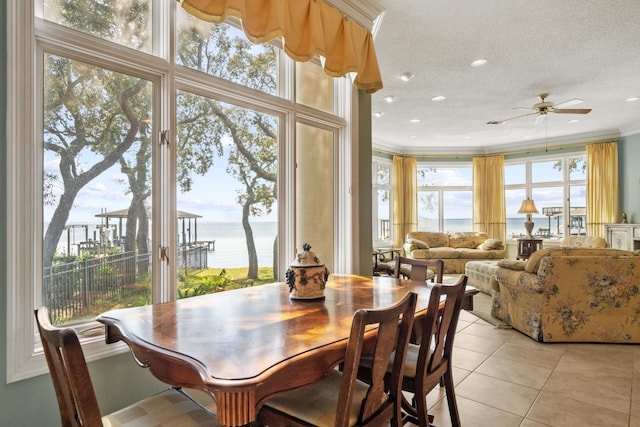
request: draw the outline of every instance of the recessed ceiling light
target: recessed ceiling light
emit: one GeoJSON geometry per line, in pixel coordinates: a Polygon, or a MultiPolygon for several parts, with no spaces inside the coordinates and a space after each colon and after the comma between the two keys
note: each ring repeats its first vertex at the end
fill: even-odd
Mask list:
{"type": "Polygon", "coordinates": [[[403,73],[399,76],[402,81],[407,82],[413,78],[414,76],[414,74],[410,72],[406,72],[404,73],[403,73]]]}
{"type": "Polygon", "coordinates": [[[471,136],[467,135],[465,135],[464,134],[463,139],[471,139],[471,136]]]}
{"type": "Polygon", "coordinates": [[[640,98],[638,97],[631,97],[626,99],[627,102],[636,102],[640,100],[640,98]]]}
{"type": "Polygon", "coordinates": [[[409,121],[412,123],[419,123],[420,121],[420,119],[416,119],[418,118],[414,119],[410,119],[409,121]]]}
{"type": "Polygon", "coordinates": [[[567,122],[572,123],[576,123],[580,121],[577,119],[572,119],[567,122]]]}
{"type": "Polygon", "coordinates": [[[387,103],[391,103],[395,102],[398,98],[396,96],[392,95],[388,95],[383,98],[387,103]]]}
{"type": "Polygon", "coordinates": [[[435,96],[431,99],[433,100],[431,101],[438,102],[445,100],[446,98],[446,97],[441,95],[439,96],[435,96]]]}
{"type": "Polygon", "coordinates": [[[379,118],[383,116],[384,114],[384,112],[378,111],[379,112],[374,112],[373,115],[374,116],[377,118],[379,118]]]}
{"type": "Polygon", "coordinates": [[[412,139],[416,139],[418,137],[416,135],[412,135],[408,138],[412,139]]]}
{"type": "Polygon", "coordinates": [[[469,64],[473,67],[479,67],[484,65],[488,62],[487,61],[486,59],[479,59],[474,61],[469,64]]]}

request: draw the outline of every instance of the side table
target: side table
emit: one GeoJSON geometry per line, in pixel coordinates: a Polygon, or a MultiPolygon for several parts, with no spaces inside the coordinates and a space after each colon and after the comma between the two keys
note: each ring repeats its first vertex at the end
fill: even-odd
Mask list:
{"type": "Polygon", "coordinates": [[[535,239],[523,238],[517,240],[518,244],[518,252],[517,259],[523,260],[527,260],[533,252],[538,251],[536,250],[542,249],[543,245],[543,239],[535,239]]]}

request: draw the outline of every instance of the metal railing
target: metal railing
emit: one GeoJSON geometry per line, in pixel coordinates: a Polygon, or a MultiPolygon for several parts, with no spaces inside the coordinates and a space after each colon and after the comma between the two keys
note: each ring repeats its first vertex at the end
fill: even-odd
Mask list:
{"type": "Polygon", "coordinates": [[[148,275],[150,263],[150,253],[138,254],[134,252],[125,252],[54,265],[45,269],[43,280],[44,285],[43,292],[44,303],[49,309],[53,320],[58,319],[72,319],[89,312],[91,307],[111,301],[116,301],[120,298],[125,287],[135,284],[140,277],[148,275]]]}

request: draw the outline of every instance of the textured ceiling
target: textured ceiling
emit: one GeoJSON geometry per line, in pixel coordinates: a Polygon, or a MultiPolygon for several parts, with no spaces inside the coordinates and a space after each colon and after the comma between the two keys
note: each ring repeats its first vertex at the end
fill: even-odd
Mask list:
{"type": "Polygon", "coordinates": [[[466,154],[508,151],[561,143],[594,141],[640,132],[640,101],[628,102],[627,98],[640,96],[640,0],[402,0],[376,0],[385,10],[374,30],[376,49],[385,87],[372,96],[372,111],[385,113],[382,117],[372,117],[374,148],[408,154],[466,154]],[[498,125],[487,125],[487,121],[498,121],[527,113],[514,107],[531,107],[539,101],[538,93],[550,93],[547,100],[556,103],[579,97],[585,102],[570,108],[591,108],[592,112],[585,115],[549,114],[546,121],[536,125],[535,115],[510,120],[498,125]],[[481,67],[471,67],[470,62],[483,57],[489,62],[481,67]],[[405,84],[398,76],[406,71],[416,76],[405,84]],[[395,95],[398,100],[390,104],[382,99],[388,95],[395,95]],[[447,99],[436,103],[430,99],[440,94],[447,99]],[[419,123],[411,123],[409,119],[420,119],[419,123]]]}

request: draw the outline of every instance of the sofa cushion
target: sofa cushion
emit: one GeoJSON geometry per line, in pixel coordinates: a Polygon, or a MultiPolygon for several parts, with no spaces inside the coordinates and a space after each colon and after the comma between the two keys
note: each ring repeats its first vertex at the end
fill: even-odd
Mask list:
{"type": "Polygon", "coordinates": [[[493,239],[487,239],[477,247],[477,249],[486,250],[504,249],[503,248],[503,242],[499,240],[493,239]]]}
{"type": "Polygon", "coordinates": [[[407,238],[407,243],[411,245],[417,249],[428,249],[429,245],[425,242],[421,240],[414,238],[407,238]]]}
{"type": "Polygon", "coordinates": [[[453,248],[463,248],[474,249],[487,240],[488,236],[486,233],[474,232],[458,232],[456,233],[451,233],[449,236],[449,246],[453,248]]]}
{"type": "Polygon", "coordinates": [[[417,239],[426,243],[430,247],[444,247],[449,246],[449,238],[448,234],[439,232],[415,231],[407,233],[405,241],[412,238],[417,239]]]}
{"type": "Polygon", "coordinates": [[[587,248],[607,248],[607,242],[604,238],[595,236],[570,236],[563,239],[560,246],[565,247],[580,248],[578,247],[587,248]]]}
{"type": "Polygon", "coordinates": [[[461,258],[476,260],[483,260],[500,259],[504,257],[504,250],[489,250],[475,249],[460,248],[456,249],[459,253],[461,258]]]}
{"type": "Polygon", "coordinates": [[[439,259],[437,258],[446,259],[453,259],[460,258],[461,252],[453,248],[447,247],[437,247],[435,248],[433,247],[428,250],[428,257],[432,259],[439,259]]]}

